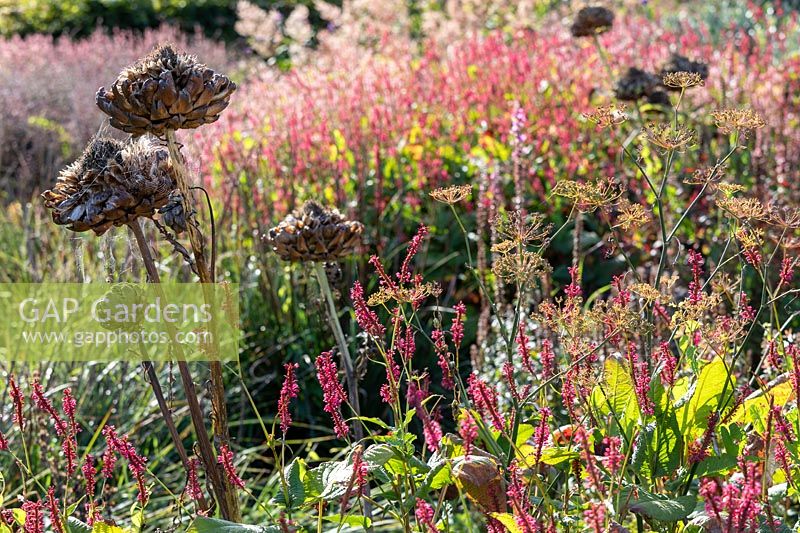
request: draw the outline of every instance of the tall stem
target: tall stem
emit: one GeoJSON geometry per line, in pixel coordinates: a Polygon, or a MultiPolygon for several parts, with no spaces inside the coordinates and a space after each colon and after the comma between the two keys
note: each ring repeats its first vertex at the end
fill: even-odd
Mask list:
{"type": "MultiPolygon", "coordinates": [[[[217,465],[214,449],[205,426],[204,418],[191,374],[180,344],[173,343],[178,361],[178,365],[184,391],[190,411],[190,415],[197,438],[201,459],[224,518],[233,521],[241,521],[241,516],[235,491],[228,490],[228,484],[217,465]],[[235,501],[235,505],[231,505],[231,501],[235,501]]],[[[137,220],[129,225],[136,239],[148,277],[149,282],[156,285],[160,284],[160,277],[146,239],[137,220]]],[[[170,332],[172,339],[175,332],[170,332]]]]}
{"type": "MultiPolygon", "coordinates": [[[[354,435],[357,441],[361,441],[364,436],[361,418],[361,414],[358,390],[358,382],[352,358],[338,316],[332,292],[327,280],[327,275],[322,263],[315,262],[314,267],[316,276],[327,303],[327,314],[341,354],[342,365],[344,369],[350,404],[357,418],[353,423],[354,435]]],[[[372,511],[370,502],[366,499],[363,503],[364,516],[371,520],[372,511]]],[[[369,498],[369,485],[365,489],[365,495],[369,498]]]]}
{"type": "MultiPolygon", "coordinates": [[[[210,290],[206,285],[214,282],[213,247],[212,248],[212,264],[207,263],[204,251],[204,238],[194,217],[195,210],[193,197],[189,182],[189,173],[174,131],[166,130],[166,136],[167,146],[175,173],[177,187],[180,191],[183,198],[183,208],[188,217],[188,232],[197,272],[201,282],[206,303],[210,303],[212,296],[210,290]]],[[[222,363],[218,361],[211,361],[209,365],[210,371],[210,386],[212,409],[212,422],[214,435],[227,445],[229,441],[228,417],[225,396],[225,390],[222,363]]],[[[229,499],[224,506],[229,508],[234,516],[240,516],[239,504],[234,489],[225,478],[221,478],[226,489],[221,495],[229,499]]]]}
{"type": "MultiPolygon", "coordinates": [[[[328,283],[323,264],[316,262],[314,265],[315,272],[322,292],[325,297],[327,305],[327,312],[329,321],[338,345],[347,384],[349,400],[356,416],[361,416],[357,381],[353,361],[350,354],[347,342],[340,324],[332,292],[328,283]]],[[[357,440],[363,439],[363,429],[361,425],[361,421],[354,421],[354,433],[357,440]]]]}

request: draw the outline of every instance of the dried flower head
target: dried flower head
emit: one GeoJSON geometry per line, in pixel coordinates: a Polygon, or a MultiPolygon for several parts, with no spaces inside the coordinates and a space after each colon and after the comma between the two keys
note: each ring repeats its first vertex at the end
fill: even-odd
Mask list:
{"type": "Polygon", "coordinates": [[[62,170],[53,189],[45,191],[42,195],[45,205],[52,210],[53,221],[77,232],[92,230],[98,235],[105,233],[111,226],[119,226],[133,221],[139,217],[152,217],[158,208],[166,204],[170,193],[175,189],[175,177],[171,161],[167,150],[144,138],[124,144],[110,138],[93,138],[79,159],[62,170]]]}
{"type": "Polygon", "coordinates": [[[290,214],[276,226],[270,229],[265,238],[276,254],[286,261],[305,262],[330,261],[352,254],[360,244],[363,227],[362,223],[346,220],[336,208],[327,208],[314,201],[308,201],[299,209],[290,214]]]}
{"type": "Polygon", "coordinates": [[[619,205],[620,214],[617,219],[617,224],[613,227],[618,227],[625,231],[628,231],[639,227],[650,221],[650,217],[646,209],[640,204],[622,200],[619,205]]]}
{"type": "Polygon", "coordinates": [[[454,185],[446,187],[440,188],[430,192],[430,196],[436,201],[447,204],[452,205],[461,201],[471,196],[472,186],[468,185],[454,185]]]}
{"type": "Polygon", "coordinates": [[[721,182],[716,185],[717,192],[721,195],[725,197],[730,197],[736,194],[745,190],[745,187],[739,184],[729,183],[725,182],[721,182]]]}
{"type": "Polygon", "coordinates": [[[617,99],[625,101],[636,101],[652,94],[658,90],[661,80],[655,75],[637,68],[631,67],[622,78],[617,81],[614,91],[617,99]]]}
{"type": "Polygon", "coordinates": [[[190,129],[216,121],[223,110],[228,106],[231,94],[237,89],[236,85],[226,77],[201,64],[193,56],[177,53],[170,45],[158,48],[131,66],[122,71],[110,89],[100,88],[96,95],[96,103],[101,110],[108,115],[112,126],[133,135],[153,134],[162,136],[167,130],[190,129]]]}
{"type": "Polygon", "coordinates": [[[683,182],[690,185],[712,185],[717,183],[722,177],[727,168],[725,164],[705,168],[697,169],[689,176],[683,177],[683,182]]]}
{"type": "Polygon", "coordinates": [[[188,225],[184,203],[183,196],[179,190],[175,190],[169,195],[167,203],[162,207],[158,211],[160,218],[166,226],[172,229],[176,234],[180,234],[188,229],[188,225]]]}
{"type": "Polygon", "coordinates": [[[680,72],[669,72],[663,75],[663,84],[667,87],[673,89],[680,89],[684,90],[692,87],[704,85],[704,80],[699,73],[695,73],[682,71],[680,72]]]}
{"type": "Polygon", "coordinates": [[[767,210],[765,206],[758,200],[754,198],[745,198],[729,196],[723,196],[717,199],[717,206],[725,211],[735,218],[743,220],[759,220],[765,217],[767,210]]]}
{"type": "Polygon", "coordinates": [[[504,240],[497,243],[492,246],[491,251],[495,253],[502,254],[506,254],[514,250],[519,248],[519,244],[512,240],[504,240]]]}
{"type": "Polygon", "coordinates": [[[768,221],[775,226],[791,229],[796,229],[800,228],[800,208],[796,207],[771,205],[767,207],[768,221]]]}
{"type": "Polygon", "coordinates": [[[696,143],[696,131],[680,126],[676,128],[671,124],[663,123],[650,123],[645,125],[643,135],[647,141],[665,150],[672,150],[681,152],[696,143]]]}
{"type": "Polygon", "coordinates": [[[615,203],[622,196],[622,189],[614,179],[609,177],[600,179],[594,182],[581,182],[569,180],[565,180],[559,181],[553,189],[551,194],[571,199],[581,211],[588,212],[592,212],[599,208],[608,207],[615,203]]]}
{"type": "Polygon", "coordinates": [[[507,240],[519,245],[527,245],[545,240],[550,232],[550,225],[544,223],[546,218],[540,214],[529,214],[519,211],[511,211],[502,214],[498,214],[492,221],[495,229],[500,236],[507,240]]]}
{"type": "Polygon", "coordinates": [[[525,285],[529,284],[544,274],[548,273],[551,269],[549,264],[540,254],[524,250],[522,250],[517,253],[502,255],[497,257],[492,267],[493,273],[503,280],[521,285],[525,285]]]}
{"type": "MultiPolygon", "coordinates": [[[[670,60],[661,70],[662,79],[670,74],[681,73],[696,74],[703,82],[708,78],[709,72],[708,65],[700,61],[693,61],[684,56],[677,54],[672,54],[670,60]]],[[[668,88],[676,89],[680,89],[680,86],[673,86],[665,84],[668,88]]]]}
{"type": "Polygon", "coordinates": [[[631,287],[631,291],[639,296],[643,299],[648,302],[657,302],[662,300],[662,295],[660,291],[651,285],[646,283],[636,283],[631,287]]]}
{"type": "Polygon", "coordinates": [[[395,301],[399,303],[418,303],[429,297],[437,297],[441,295],[442,289],[440,284],[433,282],[426,282],[407,287],[397,285],[391,286],[382,286],[377,292],[372,294],[367,300],[368,306],[375,306],[382,305],[389,301],[395,301]]]}
{"type": "Polygon", "coordinates": [[[599,6],[583,7],[577,14],[570,29],[571,33],[574,37],[580,37],[597,35],[609,31],[613,25],[614,19],[614,13],[605,7],[599,6]]]}
{"type": "Polygon", "coordinates": [[[609,104],[611,105],[601,106],[591,112],[582,114],[586,119],[596,124],[600,129],[604,129],[615,126],[624,122],[627,120],[627,116],[625,112],[625,106],[621,105],[609,104]]]}
{"type": "Polygon", "coordinates": [[[727,134],[731,133],[735,131],[741,134],[764,127],[766,124],[763,118],[758,113],[751,109],[747,108],[740,109],[730,108],[713,112],[712,115],[718,128],[722,133],[727,134]]]}

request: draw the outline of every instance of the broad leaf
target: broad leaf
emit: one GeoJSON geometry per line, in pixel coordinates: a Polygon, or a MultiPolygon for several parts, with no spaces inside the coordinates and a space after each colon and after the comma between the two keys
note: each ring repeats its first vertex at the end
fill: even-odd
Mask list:
{"type": "Polygon", "coordinates": [[[490,513],[490,516],[500,522],[509,532],[514,533],[524,533],[523,531],[516,522],[513,515],[509,513],[490,513]]]}
{"type": "Polygon", "coordinates": [[[277,526],[257,526],[240,524],[229,522],[220,519],[197,517],[193,523],[187,531],[187,533],[280,533],[280,528],[277,526]]]}
{"type": "Polygon", "coordinates": [[[709,414],[719,406],[723,392],[730,394],[734,389],[734,383],[729,379],[727,366],[721,357],[716,357],[703,367],[691,394],[689,401],[676,409],[676,416],[681,434],[685,440],[693,440],[700,432],[706,428],[709,414]]]}
{"type": "Polygon", "coordinates": [[[614,414],[622,427],[620,428],[629,438],[639,418],[639,407],[635,392],[634,385],[630,375],[622,362],[615,358],[609,358],[605,361],[602,381],[592,390],[591,401],[596,410],[604,414],[614,414]]]}

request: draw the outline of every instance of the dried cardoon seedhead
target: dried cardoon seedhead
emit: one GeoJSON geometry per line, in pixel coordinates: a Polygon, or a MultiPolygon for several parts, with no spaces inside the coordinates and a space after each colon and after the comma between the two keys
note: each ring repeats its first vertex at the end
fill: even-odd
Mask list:
{"type": "Polygon", "coordinates": [[[577,14],[570,29],[571,33],[574,37],[581,37],[597,35],[606,32],[612,28],[614,20],[614,13],[605,7],[597,6],[583,7],[577,14]]]}
{"type": "Polygon", "coordinates": [[[565,180],[559,181],[553,189],[552,194],[567,198],[573,201],[578,209],[584,212],[592,212],[599,208],[611,207],[622,195],[622,190],[619,184],[612,178],[603,178],[593,182],[581,182],[569,180],[565,180]]]}
{"type": "Polygon", "coordinates": [[[174,171],[167,150],[146,139],[141,139],[125,144],[112,139],[98,137],[92,140],[78,160],[61,171],[54,187],[42,194],[46,206],[52,210],[53,221],[77,232],[92,230],[98,235],[105,233],[111,226],[119,226],[131,222],[139,217],[152,217],[158,208],[166,204],[170,193],[175,187],[174,171]]]}
{"type": "Polygon", "coordinates": [[[667,106],[671,106],[672,103],[668,94],[664,91],[660,90],[656,90],[648,95],[646,100],[648,104],[667,106]]]}
{"type": "Polygon", "coordinates": [[[763,118],[756,112],[751,109],[740,109],[730,108],[713,112],[712,115],[719,130],[724,134],[729,134],[735,131],[741,133],[745,134],[750,131],[764,127],[766,124],[763,118]]]}
{"type": "Polygon", "coordinates": [[[644,138],[649,142],[665,150],[672,150],[680,152],[695,144],[696,140],[696,131],[680,126],[676,128],[671,124],[665,123],[650,123],[645,125],[643,133],[644,138]]]}
{"type": "Polygon", "coordinates": [[[624,105],[609,104],[611,105],[601,106],[591,112],[583,114],[584,118],[596,124],[600,129],[604,129],[618,125],[626,121],[627,120],[626,109],[624,105]]]}
{"type": "Polygon", "coordinates": [[[455,185],[436,189],[429,194],[435,200],[439,202],[451,205],[455,204],[471,196],[472,186],[468,185],[455,185]]]}
{"type": "MultiPolygon", "coordinates": [[[[666,78],[668,75],[682,73],[693,74],[700,78],[702,83],[708,78],[709,72],[708,66],[705,62],[693,61],[684,56],[673,54],[668,62],[661,70],[661,77],[666,78]]],[[[678,90],[682,89],[681,85],[668,85],[665,80],[665,85],[671,89],[678,90]]]]}
{"type": "Polygon", "coordinates": [[[180,234],[188,229],[188,224],[184,205],[183,196],[179,190],[175,190],[169,196],[167,203],[157,211],[164,224],[173,230],[176,234],[180,234]]]}
{"type": "Polygon", "coordinates": [[[663,77],[663,84],[670,89],[684,90],[696,86],[704,85],[704,80],[699,73],[683,72],[668,72],[663,77]]]}
{"type": "Polygon", "coordinates": [[[110,117],[110,122],[113,127],[134,135],[149,133],[161,136],[166,130],[189,129],[216,121],[223,110],[228,106],[231,95],[237,86],[226,77],[197,62],[193,56],[176,53],[169,45],[157,49],[123,71],[109,89],[100,88],[96,96],[96,102],[99,108],[110,117]]]}
{"type": "Polygon", "coordinates": [[[647,97],[658,91],[661,79],[653,74],[640,69],[631,67],[623,77],[618,80],[614,90],[617,99],[625,101],[636,101],[642,98],[647,97]]]}
{"type": "Polygon", "coordinates": [[[327,208],[314,201],[308,201],[300,208],[289,215],[265,236],[268,243],[277,254],[286,261],[305,262],[333,261],[337,259],[354,253],[361,241],[363,226],[360,222],[346,220],[336,208],[327,208]]]}

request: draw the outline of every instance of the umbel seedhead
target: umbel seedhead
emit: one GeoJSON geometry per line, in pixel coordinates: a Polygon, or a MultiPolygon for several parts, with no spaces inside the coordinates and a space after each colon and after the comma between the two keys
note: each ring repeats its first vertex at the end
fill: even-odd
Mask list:
{"type": "Polygon", "coordinates": [[[290,214],[275,227],[269,230],[266,239],[276,254],[286,261],[303,262],[331,261],[352,254],[360,243],[364,225],[358,222],[346,220],[340,212],[334,208],[327,208],[314,201],[308,201],[299,209],[290,214]]]}
{"type": "MultiPolygon", "coordinates": [[[[678,54],[672,54],[668,63],[663,66],[661,73],[662,78],[669,74],[684,72],[692,74],[698,74],[703,81],[707,80],[709,73],[709,65],[700,61],[693,61],[686,57],[678,54]]],[[[679,90],[679,88],[674,86],[668,86],[670,90],[679,90]]]]}
{"type": "Polygon", "coordinates": [[[597,35],[610,30],[613,25],[614,17],[614,13],[605,7],[597,6],[583,7],[577,14],[570,29],[571,33],[574,37],[581,37],[597,35]]]}
{"type": "Polygon", "coordinates": [[[124,143],[109,138],[95,137],[76,161],[61,171],[53,188],[42,193],[45,205],[52,211],[53,222],[77,232],[92,230],[98,235],[105,233],[110,227],[124,225],[140,217],[151,217],[159,207],[165,205],[170,193],[175,187],[174,171],[167,150],[145,139],[124,143]]]}
{"type": "Polygon", "coordinates": [[[178,53],[169,45],[158,48],[122,72],[108,90],[102,86],[97,92],[96,103],[101,110],[108,115],[112,126],[133,135],[148,133],[160,136],[167,130],[190,129],[216,121],[223,110],[228,106],[231,94],[237,89],[236,85],[226,77],[200,63],[192,56],[178,53]]]}

